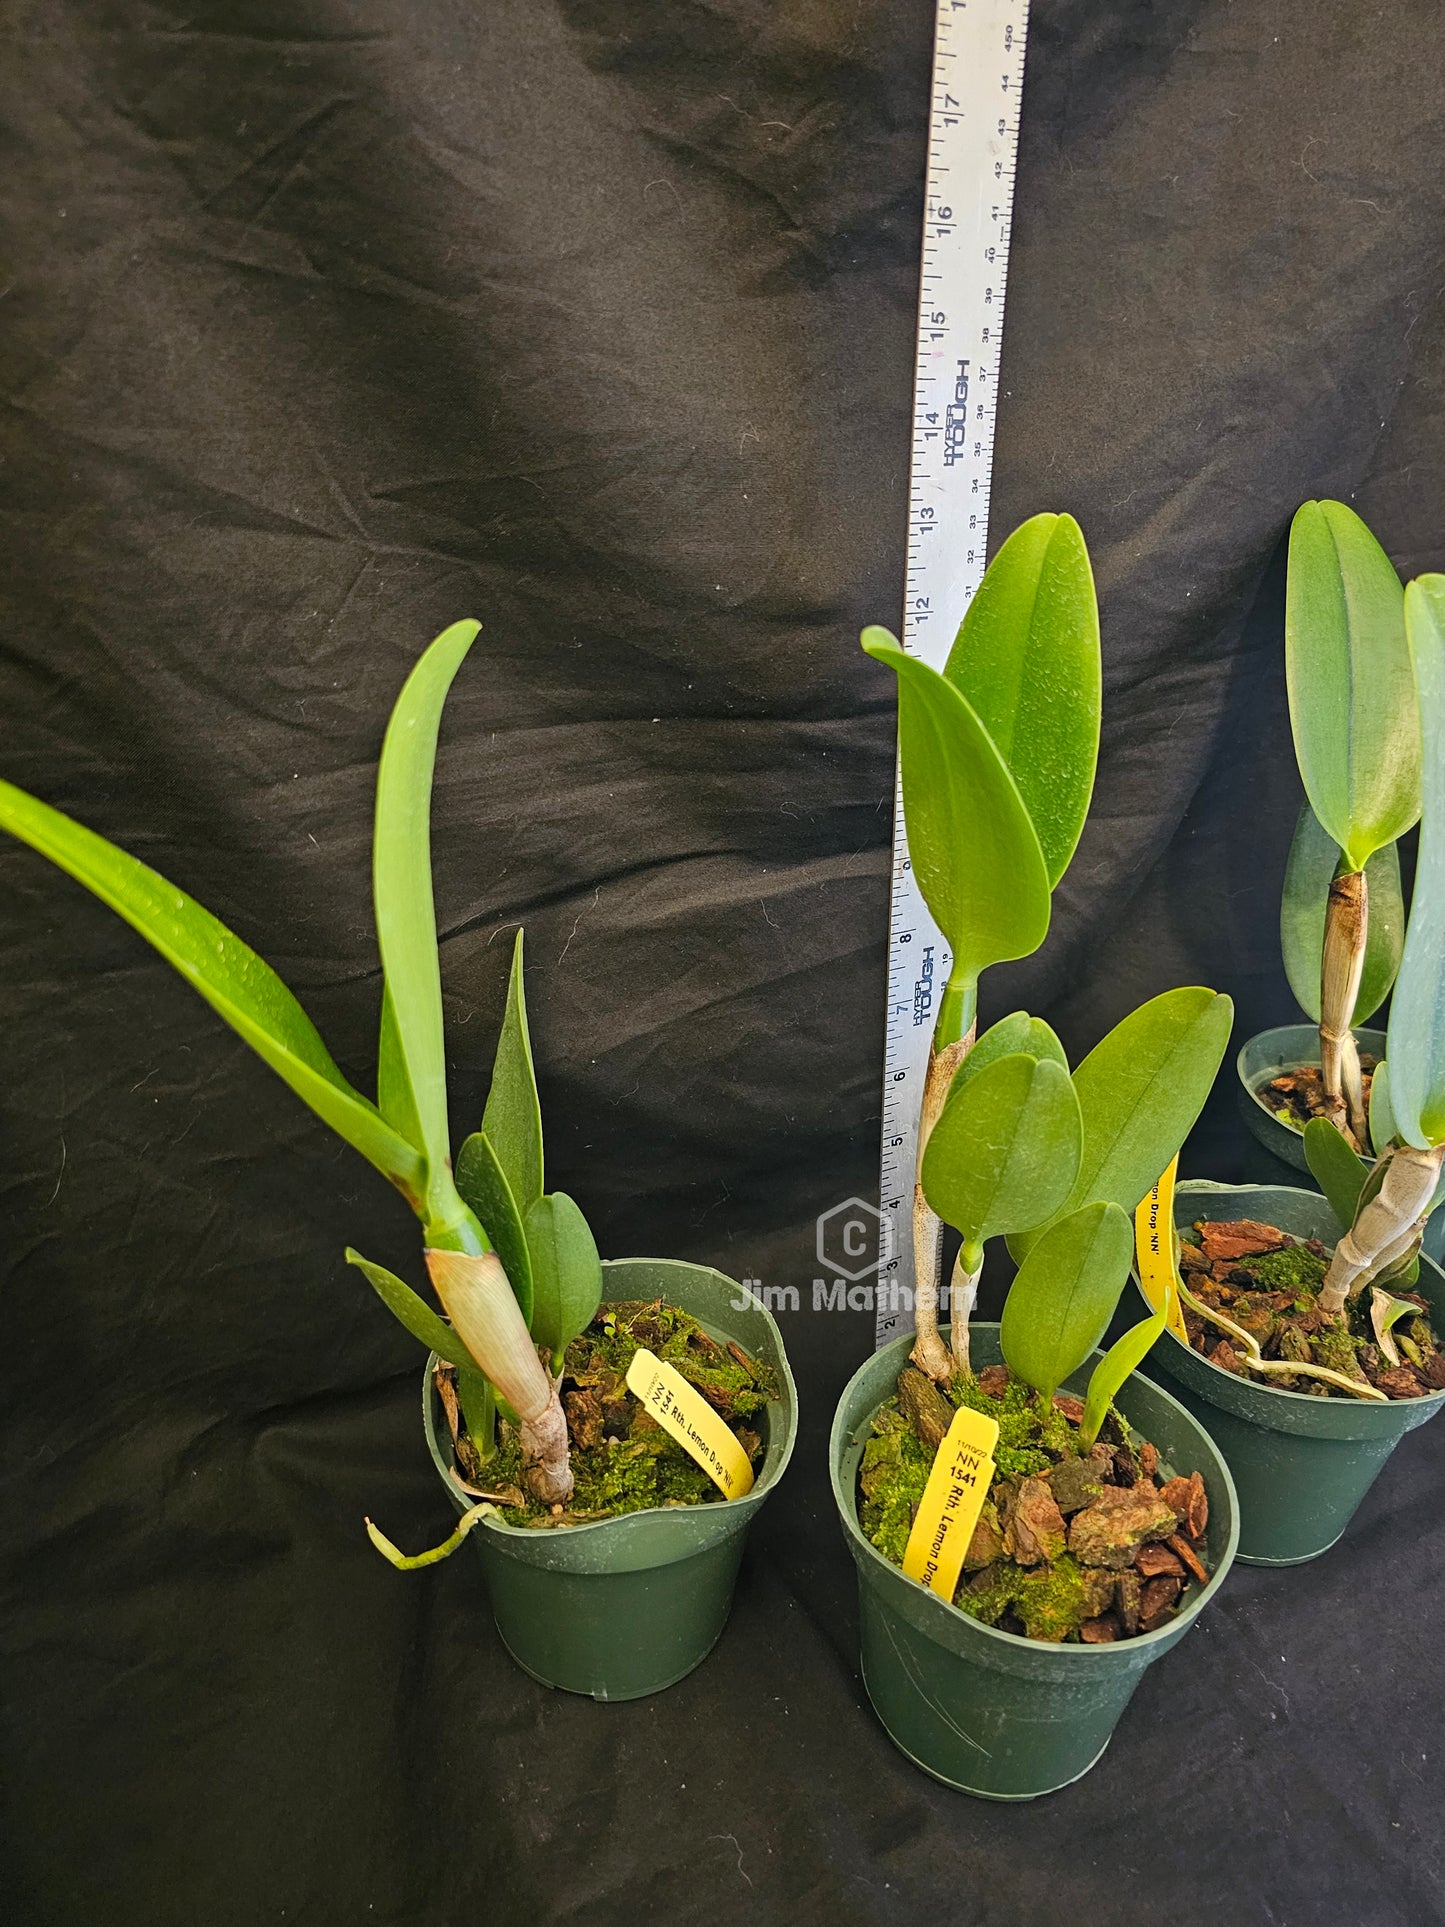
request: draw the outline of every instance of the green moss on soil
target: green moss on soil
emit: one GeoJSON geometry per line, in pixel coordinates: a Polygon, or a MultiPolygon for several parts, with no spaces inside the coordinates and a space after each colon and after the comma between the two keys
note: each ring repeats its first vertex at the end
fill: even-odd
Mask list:
{"type": "Polygon", "coordinates": [[[772,1373],[757,1359],[744,1364],[702,1330],[695,1319],[677,1307],[661,1303],[627,1301],[604,1305],[587,1331],[572,1341],[567,1350],[563,1388],[604,1389],[624,1385],[625,1375],[637,1350],[644,1347],[673,1366],[731,1418],[749,1418],[778,1395],[772,1373]]]}
{"type": "Polygon", "coordinates": [[[1020,1379],[1012,1379],[1006,1391],[998,1398],[983,1391],[976,1379],[960,1375],[951,1380],[948,1390],[955,1406],[969,1408],[994,1418],[999,1426],[999,1440],[994,1454],[997,1476],[1004,1479],[1019,1478],[1043,1472],[1059,1457],[1078,1454],[1077,1434],[1052,1406],[1041,1419],[1038,1396],[1020,1379]]]}
{"type": "MultiPolygon", "coordinates": [[[[536,1501],[499,1507],[508,1525],[544,1528],[661,1507],[710,1504],[724,1497],[712,1480],[626,1389],[626,1373],[637,1351],[645,1348],[675,1368],[722,1415],[756,1467],[765,1449],[759,1415],[778,1392],[775,1376],[764,1362],[730,1350],[711,1338],[687,1312],[662,1302],[627,1301],[605,1304],[586,1331],[568,1345],[561,1388],[564,1404],[571,1393],[591,1394],[606,1416],[606,1434],[592,1444],[580,1445],[569,1413],[574,1494],[570,1505],[560,1517],[536,1501]]],[[[483,1464],[481,1483],[489,1490],[521,1489],[521,1457],[515,1428],[501,1421],[496,1453],[483,1464]]]]}
{"type": "MultiPolygon", "coordinates": [[[[1064,1508],[1065,1531],[1097,1504],[1116,1505],[1121,1488],[1142,1480],[1153,1497],[1174,1474],[1131,1430],[1122,1414],[1111,1407],[1101,1431],[1097,1453],[1084,1451],[1075,1423],[1022,1382],[991,1367],[990,1382],[1005,1380],[1000,1391],[987,1391],[975,1376],[959,1375],[945,1389],[948,1402],[989,1416],[999,1425],[995,1476],[967,1553],[953,1602],[961,1611],[987,1625],[1051,1644],[1091,1640],[1129,1637],[1118,1593],[1126,1575],[1113,1568],[1087,1564],[1066,1548],[1032,1566],[1016,1562],[1013,1551],[1016,1520],[1031,1520],[1032,1548],[1058,1544],[1059,1517],[1048,1518],[1051,1499],[1064,1508]],[[1056,1479],[1061,1466],[1083,1460],[1090,1476],[1056,1479]],[[1026,1479],[1054,1478],[1044,1491],[1023,1489],[1026,1479]]],[[[866,1538],[891,1562],[900,1567],[936,1455],[914,1427],[934,1422],[927,1404],[910,1384],[906,1404],[895,1395],[876,1410],[859,1465],[859,1521],[866,1538]]],[[[1178,1601],[1179,1585],[1167,1578],[1165,1598],[1156,1601],[1142,1629],[1163,1623],[1178,1601]]],[[[1140,1580],[1135,1576],[1133,1630],[1139,1630],[1140,1580]]]]}
{"type": "Polygon", "coordinates": [[[1295,1310],[1302,1312],[1310,1308],[1328,1270],[1328,1260],[1313,1251],[1303,1242],[1259,1257],[1242,1260],[1240,1268],[1247,1271],[1269,1292],[1288,1292],[1294,1301],[1295,1310]]]}
{"type": "Polygon", "coordinates": [[[981,1576],[985,1583],[976,1591],[965,1585],[955,1600],[961,1610],[993,1627],[1010,1611],[1022,1621],[1027,1636],[1047,1643],[1061,1643],[1086,1619],[1103,1610],[1113,1592],[1113,1578],[1083,1567],[1065,1552],[1050,1565],[1027,1571],[1002,1560],[981,1576]]]}
{"type": "MultiPolygon", "coordinates": [[[[1344,1318],[1326,1320],[1318,1310],[1317,1297],[1329,1268],[1329,1252],[1313,1250],[1307,1241],[1293,1239],[1279,1250],[1234,1261],[1220,1260],[1221,1276],[1213,1280],[1196,1273],[1189,1276],[1190,1291],[1256,1337],[1266,1358],[1324,1367],[1362,1383],[1380,1386],[1393,1397],[1417,1396],[1437,1390],[1442,1372],[1438,1342],[1425,1312],[1409,1321],[1409,1344],[1400,1346],[1405,1370],[1393,1369],[1378,1350],[1370,1318],[1370,1293],[1364,1290],[1348,1301],[1344,1318]],[[1237,1290],[1240,1272],[1247,1275],[1257,1289],[1237,1290]]],[[[1308,1374],[1280,1375],[1270,1381],[1280,1388],[1320,1397],[1350,1398],[1349,1391],[1308,1374]]],[[[1205,1322],[1195,1347],[1208,1354],[1222,1339],[1240,1352],[1223,1328],[1205,1322]]],[[[1181,1235],[1190,1243],[1199,1242],[1201,1223],[1181,1235]]]]}
{"type": "Polygon", "coordinates": [[[920,1500],[935,1456],[926,1449],[895,1406],[883,1408],[876,1416],[874,1436],[866,1442],[860,1469],[860,1486],[864,1496],[860,1518],[866,1535],[892,1562],[901,1565],[911,1528],[913,1509],[920,1500]]]}
{"type": "Polygon", "coordinates": [[[1311,1346],[1314,1362],[1360,1380],[1368,1382],[1360,1363],[1359,1352],[1362,1341],[1341,1323],[1329,1325],[1311,1339],[1311,1346]]]}

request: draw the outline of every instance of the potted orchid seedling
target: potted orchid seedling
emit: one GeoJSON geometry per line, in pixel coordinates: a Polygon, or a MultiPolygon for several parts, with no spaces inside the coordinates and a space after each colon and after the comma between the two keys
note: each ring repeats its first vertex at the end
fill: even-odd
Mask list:
{"type": "Polygon", "coordinates": [[[348,1251],[393,1316],[431,1353],[424,1386],[427,1439],[461,1524],[436,1550],[407,1558],[368,1521],[373,1544],[401,1567],[432,1564],[472,1532],[483,1553],[497,1627],[515,1659],[542,1682],[605,1698],[634,1697],[672,1683],[704,1658],[725,1623],[746,1527],[787,1463],[796,1429],[795,1391],[772,1316],[721,1274],[703,1266],[648,1259],[601,1262],[584,1214],[565,1192],[545,1190],[541,1124],[523,994],[520,932],[483,1125],[451,1156],[429,825],[433,766],[445,695],[480,626],[462,621],[438,636],[407,679],[388,725],[378,771],[373,876],[383,984],[375,1103],[348,1083],[292,993],[261,958],[198,904],[144,864],[26,792],[0,781],[0,825],[76,878],[146,938],[325,1123],[390,1179],[420,1220],[425,1269],[440,1306],[384,1268],[348,1251]]]}
{"type": "Polygon", "coordinates": [[[1397,841],[1420,815],[1420,734],[1405,631],[1404,588],[1392,563],[1364,522],[1343,503],[1305,502],[1292,522],[1289,547],[1285,636],[1287,689],[1296,757],[1306,794],[1292,842],[1281,900],[1281,948],[1287,979],[1312,1025],[1285,1025],[1251,1036],[1238,1054],[1239,1099],[1248,1129],[1272,1156],[1302,1172],[1307,1166],[1301,1134],[1311,1117],[1327,1118],[1362,1156],[1374,1155],[1368,1113],[1372,1075],[1385,1043],[1381,1032],[1361,1029],[1388,998],[1400,962],[1405,922],[1397,841]]]}
{"type": "MultiPolygon", "coordinates": [[[[1312,1116],[1300,1142],[1323,1196],[1284,1186],[1179,1186],[1174,1210],[1179,1227],[1183,1323],[1161,1339],[1150,1360],[1173,1381],[1229,1459],[1241,1495],[1241,1558],[1270,1564],[1296,1563],[1324,1552],[1344,1530],[1395,1445],[1445,1400],[1445,1275],[1421,1248],[1438,1197],[1445,1154],[1445,576],[1425,576],[1411,583],[1402,598],[1414,710],[1406,740],[1422,739],[1422,814],[1415,884],[1388,1024],[1385,1056],[1374,1071],[1366,1107],[1366,1136],[1375,1156],[1359,1155],[1360,1132],[1342,1126],[1339,1116],[1312,1116]]],[[[1344,794],[1359,775],[1353,758],[1317,769],[1316,778],[1344,794]]],[[[1345,657],[1320,669],[1341,704],[1353,683],[1345,657]]],[[[1350,1126],[1349,1068],[1343,1076],[1344,1126],[1350,1126]]]]}
{"type": "Polygon", "coordinates": [[[1042,940],[1055,884],[1088,810],[1097,737],[1097,628],[1087,555],[1076,524],[1039,516],[1004,544],[980,588],[942,676],[870,630],[864,646],[899,676],[901,778],[910,856],[925,898],[955,958],[930,1072],[919,1173],[917,1331],[880,1350],[850,1381],[835,1416],[832,1443],[834,1494],[859,1573],[865,1684],[886,1729],[905,1752],[949,1785],[994,1798],[1029,1798],[1072,1781],[1098,1758],[1146,1665],[1179,1640],[1222,1580],[1233,1553],[1233,1498],[1228,1473],[1205,1433],[1176,1402],[1130,1373],[1162,1328],[1165,1306],[1096,1355],[1129,1275],[1133,1211],[1175,1156],[1207,1093],[1229,1037],[1230,1001],[1202,988],[1167,991],[1127,1017],[1071,1072],[1060,1041],[1042,1020],[1015,1012],[972,1041],[978,970],[1042,940]],[[1005,1236],[1019,1265],[998,1326],[972,1319],[987,1246],[1005,1236]],[[933,1250],[943,1224],[959,1233],[947,1341],[938,1326],[933,1250]],[[1068,691],[1083,712],[1068,729],[1068,691]]]}

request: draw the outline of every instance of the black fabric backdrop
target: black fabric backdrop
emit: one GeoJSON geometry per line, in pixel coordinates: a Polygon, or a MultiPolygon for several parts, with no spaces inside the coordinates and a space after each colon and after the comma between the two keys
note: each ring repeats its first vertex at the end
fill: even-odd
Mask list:
{"type": "MultiPolygon", "coordinates": [[[[372,1076],[378,989],[367,872],[373,766],[387,709],[420,646],[463,613],[486,623],[449,706],[436,800],[437,871],[458,1130],[479,1116],[513,926],[524,921],[553,1178],[591,1212],[605,1251],[688,1255],[809,1295],[814,1214],[875,1180],[894,697],[855,632],[899,610],[931,8],[922,0],[198,1],[8,0],[4,24],[3,506],[0,770],[141,853],[256,943],[296,988],[355,1078],[372,1076]]],[[[1183,1647],[1150,1672],[1098,1770],[1037,1807],[987,1807],[936,1787],[890,1749],[857,1678],[853,1576],[827,1492],[823,1446],[835,1396],[871,1341],[865,1315],[785,1317],[805,1418],[793,1470],[757,1525],[729,1631],[703,1668],[661,1698],[607,1708],[535,1688],[499,1651],[472,1556],[401,1578],[365,1545],[363,1511],[420,1545],[449,1522],[416,1425],[419,1354],[340,1259],[346,1241],[418,1276],[408,1213],[118,921],[24,849],[0,848],[0,1161],[4,1230],[3,1909],[17,1923],[452,1923],[474,1920],[1126,1921],[1440,1920],[1440,1426],[1406,1440],[1341,1548],[1306,1571],[1241,1570],[1183,1647]]],[[[1292,1014],[1277,957],[1276,901],[1296,798],[1280,665],[1281,533],[1307,494],[1354,500],[1407,574],[1445,563],[1442,43],[1432,3],[1041,0],[1031,30],[993,533],[1044,507],[1074,511],[1092,543],[1104,616],[1107,716],[1097,804],[1041,955],[988,980],[985,1016],[1027,1003],[1081,1051],[1139,999],[1182,981],[1230,990],[1246,1034],[1292,1014]]],[[[1240,1149],[1226,1094],[1185,1160],[1195,1174],[1237,1176],[1240,1149]]]]}

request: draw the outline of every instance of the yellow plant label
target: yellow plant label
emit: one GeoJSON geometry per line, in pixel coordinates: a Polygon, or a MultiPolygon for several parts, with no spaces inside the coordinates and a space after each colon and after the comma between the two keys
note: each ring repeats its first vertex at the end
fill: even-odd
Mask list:
{"type": "Polygon", "coordinates": [[[1138,1271],[1146,1298],[1156,1311],[1167,1302],[1169,1328],[1187,1344],[1189,1340],[1183,1317],[1177,1285],[1178,1277],[1174,1253],[1173,1199],[1178,1160],[1176,1156],[1153,1188],[1140,1203],[1135,1212],[1135,1237],[1138,1271]]]}
{"type": "Polygon", "coordinates": [[[992,1455],[998,1439],[998,1422],[984,1414],[963,1407],[957,1411],[938,1450],[909,1537],[903,1560],[903,1572],[951,1602],[995,1469],[992,1455]]]}
{"type": "Polygon", "coordinates": [[[687,1451],[729,1499],[746,1495],[755,1483],[749,1459],[728,1426],[703,1397],[677,1370],[644,1348],[639,1348],[628,1368],[625,1382],[650,1414],[687,1451]]]}

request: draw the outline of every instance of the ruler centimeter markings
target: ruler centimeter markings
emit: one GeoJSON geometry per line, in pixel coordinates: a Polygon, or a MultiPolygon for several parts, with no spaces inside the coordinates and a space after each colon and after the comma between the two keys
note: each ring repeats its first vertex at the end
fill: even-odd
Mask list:
{"type": "MultiPolygon", "coordinates": [[[[937,0],[915,378],[903,641],[906,650],[940,669],[985,566],[1005,288],[1024,75],[1029,0],[937,0]]],[[[938,1000],[950,966],[950,953],[920,896],[908,860],[900,791],[896,788],[880,1167],[881,1251],[876,1300],[876,1342],[881,1345],[910,1325],[913,1266],[911,1223],[919,1109],[938,1000]]]]}

